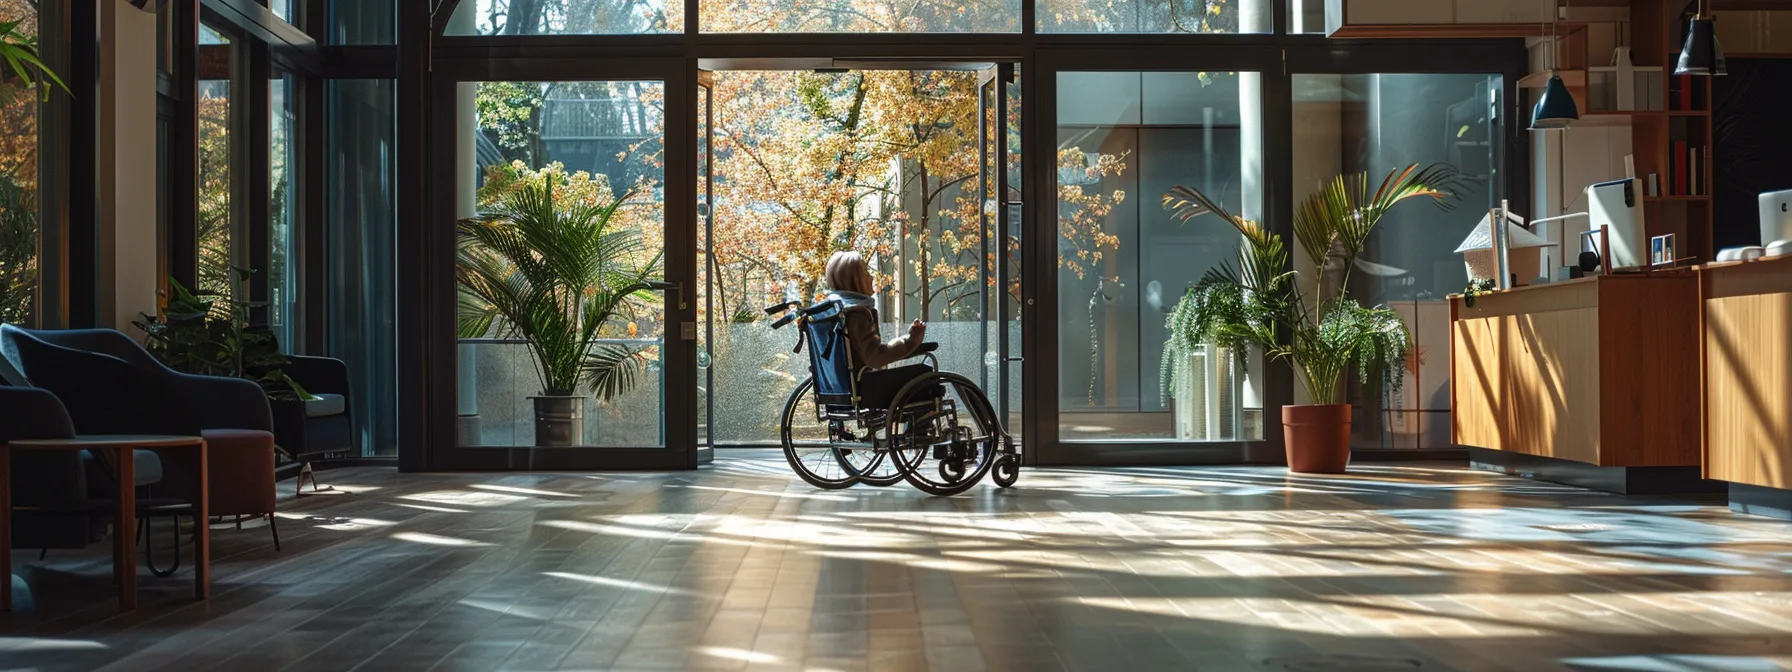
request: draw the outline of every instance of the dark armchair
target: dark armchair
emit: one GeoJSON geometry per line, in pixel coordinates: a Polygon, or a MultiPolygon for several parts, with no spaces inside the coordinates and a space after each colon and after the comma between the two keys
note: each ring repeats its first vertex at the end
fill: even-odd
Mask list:
{"type": "Polygon", "coordinates": [[[310,460],[331,453],[358,453],[358,433],[354,423],[350,395],[351,384],[346,364],[340,360],[320,357],[292,356],[280,370],[315,398],[306,401],[276,399],[272,401],[273,425],[277,444],[303,465],[295,484],[301,490],[307,476],[311,477],[314,489],[321,490],[310,467],[310,460]]]}
{"type": "MultiPolygon", "coordinates": [[[[91,496],[85,462],[91,459],[87,454],[57,451],[28,451],[13,454],[10,484],[12,503],[16,510],[11,542],[17,548],[76,549],[85,547],[103,535],[105,505],[91,496]]],[[[62,404],[49,391],[33,388],[0,386],[0,444],[17,440],[71,438],[75,436],[74,426],[62,404]]]]}
{"type": "MultiPolygon", "coordinates": [[[[36,386],[44,388],[61,400],[76,430],[82,434],[166,434],[203,436],[208,443],[209,508],[212,515],[266,517],[272,529],[275,511],[273,422],[267,396],[258,384],[247,380],[185,374],[168,368],[130,337],[113,330],[32,331],[8,325],[0,326],[0,353],[36,386]]],[[[163,491],[189,497],[197,494],[196,468],[175,468],[170,462],[180,457],[164,454],[163,491]]]]}

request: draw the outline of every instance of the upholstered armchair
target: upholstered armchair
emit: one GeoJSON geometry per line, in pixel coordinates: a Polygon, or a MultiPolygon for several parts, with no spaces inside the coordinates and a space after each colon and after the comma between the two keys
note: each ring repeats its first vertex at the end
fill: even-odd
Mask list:
{"type": "MultiPolygon", "coordinates": [[[[275,516],[273,421],[267,396],[257,383],[240,379],[187,374],[168,368],[130,337],[114,330],[30,330],[0,325],[0,353],[34,385],[48,390],[61,400],[79,434],[163,434],[203,436],[208,443],[209,509],[213,516],[266,517],[277,549],[279,545],[275,516]]],[[[191,497],[197,494],[196,469],[176,467],[177,453],[164,454],[162,494],[191,497]]]]}
{"type": "Polygon", "coordinates": [[[292,355],[280,370],[315,398],[307,400],[272,400],[273,430],[278,445],[302,465],[295,485],[301,492],[305,478],[310,475],[315,490],[329,489],[318,485],[310,467],[310,460],[331,453],[358,454],[358,432],[355,426],[350,399],[351,384],[346,364],[338,359],[292,355]]]}

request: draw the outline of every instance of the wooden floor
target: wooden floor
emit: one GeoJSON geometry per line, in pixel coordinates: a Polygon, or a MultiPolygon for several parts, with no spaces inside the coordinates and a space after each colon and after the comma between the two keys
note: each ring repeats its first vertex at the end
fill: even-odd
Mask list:
{"type": "Polygon", "coordinates": [[[102,546],[85,553],[17,554],[36,601],[0,618],[0,670],[483,670],[610,669],[1013,670],[1772,670],[1792,662],[1792,526],[1738,517],[1716,504],[1639,500],[1522,481],[1449,467],[1361,465],[1348,477],[1303,479],[1272,468],[1030,470],[1007,492],[987,486],[955,499],[929,499],[905,487],[821,493],[799,482],[773,451],[724,452],[712,468],[674,474],[402,475],[381,468],[325,472],[342,493],[281,502],[284,552],[274,553],[264,528],[217,532],[216,595],[209,603],[190,602],[190,571],[162,580],[143,574],[144,608],[117,614],[102,546]]]}

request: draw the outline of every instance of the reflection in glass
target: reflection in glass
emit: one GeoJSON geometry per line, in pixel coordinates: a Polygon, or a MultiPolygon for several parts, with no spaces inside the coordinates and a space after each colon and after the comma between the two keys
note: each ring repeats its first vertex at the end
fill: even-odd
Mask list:
{"type": "MultiPolygon", "coordinates": [[[[520,279],[527,263],[567,255],[583,257],[582,249],[604,248],[606,278],[597,285],[587,285],[585,273],[573,278],[557,268],[550,283],[532,275],[529,287],[566,282],[588,300],[630,283],[621,276],[645,274],[656,280],[664,242],[663,160],[664,86],[659,82],[609,81],[601,82],[486,82],[462,85],[472,93],[471,109],[462,107],[461,114],[475,114],[476,132],[465,138],[461,206],[466,215],[498,212],[517,203],[515,196],[552,184],[554,217],[570,217],[581,207],[598,207],[620,201],[602,234],[580,239],[560,238],[576,228],[555,228],[557,243],[514,253],[488,242],[474,252],[499,275],[520,279]]],[[[573,396],[584,396],[582,434],[571,438],[576,445],[642,447],[663,445],[663,370],[659,360],[665,337],[664,306],[658,293],[640,293],[621,300],[610,319],[597,321],[589,356],[578,360],[588,367],[573,396]],[[592,395],[590,384],[602,380],[619,381],[613,394],[592,395]]],[[[543,396],[551,385],[514,312],[463,283],[461,350],[462,442],[474,446],[540,446],[533,397],[543,396]]],[[[575,313],[556,311],[580,322],[604,309],[586,302],[575,313]]],[[[537,316],[529,324],[552,323],[537,316]]]]}
{"type": "Polygon", "coordinates": [[[683,2],[663,0],[465,0],[457,8],[446,29],[447,35],[527,35],[636,34],[682,32],[684,23],[683,2]]]}
{"type": "Polygon", "coordinates": [[[1417,202],[1397,206],[1379,221],[1350,277],[1350,292],[1365,306],[1387,306],[1403,316],[1415,341],[1400,392],[1391,398],[1378,389],[1364,389],[1354,374],[1348,375],[1354,443],[1359,447],[1402,448],[1440,448],[1449,446],[1449,329],[1447,295],[1462,291],[1468,279],[1461,256],[1453,252],[1496,201],[1500,157],[1495,141],[1502,134],[1487,113],[1503,79],[1487,74],[1352,74],[1293,76],[1294,198],[1303,199],[1338,174],[1366,172],[1372,180],[1408,165],[1446,164],[1460,171],[1463,178],[1450,185],[1452,210],[1417,202]]]}
{"type": "Polygon", "coordinates": [[[1037,0],[1037,30],[1044,33],[1272,33],[1272,3],[1279,0],[1037,0]]]}
{"type": "Polygon", "coordinates": [[[330,0],[330,43],[340,45],[379,45],[395,43],[397,10],[395,0],[330,0]]]}
{"type": "Polygon", "coordinates": [[[353,389],[349,396],[364,453],[369,456],[395,456],[397,447],[396,215],[396,163],[393,153],[396,144],[395,89],[393,80],[328,80],[330,131],[327,142],[328,215],[325,219],[328,274],[325,329],[329,354],[346,362],[353,389]]]}
{"type": "MultiPolygon", "coordinates": [[[[0,323],[31,324],[35,321],[34,306],[38,286],[37,265],[39,220],[38,201],[38,97],[32,91],[12,91],[0,100],[0,323]]],[[[0,22],[19,22],[14,29],[15,35],[22,38],[35,36],[37,31],[35,4],[22,0],[0,0],[0,22]]]]}
{"type": "MultiPolygon", "coordinates": [[[[198,289],[218,295],[225,304],[230,300],[233,286],[231,271],[233,263],[232,231],[230,123],[232,82],[226,79],[201,79],[198,84],[198,218],[198,289]]],[[[230,60],[235,57],[229,39],[203,24],[200,33],[202,68],[215,64],[227,76],[230,60]]]]}
{"type": "Polygon", "coordinates": [[[881,2],[869,0],[697,0],[699,4],[701,31],[717,33],[1011,33],[1019,31],[1020,0],[915,0],[907,2],[881,2]]]}
{"type": "Polygon", "coordinates": [[[1211,347],[1184,361],[1164,361],[1165,318],[1187,288],[1210,269],[1235,264],[1242,240],[1231,226],[1212,217],[1179,223],[1158,204],[1160,196],[1177,184],[1197,188],[1240,216],[1258,218],[1261,201],[1260,113],[1256,73],[1136,72],[1065,72],[1058,77],[1058,271],[1060,432],[1066,441],[1156,440],[1161,441],[1255,440],[1262,437],[1261,354],[1228,352],[1211,347]],[[1173,390],[1163,381],[1170,367],[1186,367],[1173,390]]]}
{"type": "Polygon", "coordinates": [[[294,90],[295,80],[290,74],[282,73],[278,78],[270,81],[270,175],[269,230],[270,250],[267,274],[269,286],[269,326],[286,352],[294,352],[296,330],[298,271],[294,255],[299,248],[296,241],[297,204],[295,174],[297,163],[297,148],[294,134],[296,114],[294,90]]]}

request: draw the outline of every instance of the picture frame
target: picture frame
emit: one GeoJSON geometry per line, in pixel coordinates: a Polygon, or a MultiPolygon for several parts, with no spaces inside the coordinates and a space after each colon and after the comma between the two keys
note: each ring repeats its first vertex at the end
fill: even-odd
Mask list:
{"type": "Polygon", "coordinates": [[[1673,266],[1677,259],[1675,247],[1674,233],[1651,237],[1650,249],[1652,266],[1673,266]]]}

